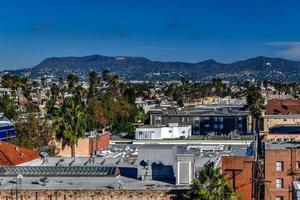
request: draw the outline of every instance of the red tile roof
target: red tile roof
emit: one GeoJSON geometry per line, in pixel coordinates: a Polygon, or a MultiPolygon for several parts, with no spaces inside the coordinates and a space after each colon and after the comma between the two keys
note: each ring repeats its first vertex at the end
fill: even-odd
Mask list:
{"type": "Polygon", "coordinates": [[[265,113],[267,115],[276,115],[283,114],[281,115],[296,114],[300,114],[300,100],[292,99],[270,99],[272,100],[268,100],[265,113]]]}
{"type": "Polygon", "coordinates": [[[35,151],[27,149],[23,147],[19,147],[17,146],[6,142],[0,141],[0,166],[3,165],[18,165],[35,159],[39,158],[39,153],[35,151]]]}

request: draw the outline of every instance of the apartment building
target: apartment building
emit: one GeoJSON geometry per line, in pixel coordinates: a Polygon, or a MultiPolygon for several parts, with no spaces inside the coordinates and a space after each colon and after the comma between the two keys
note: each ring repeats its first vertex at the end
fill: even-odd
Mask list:
{"type": "Polygon", "coordinates": [[[150,116],[150,125],[160,126],[163,125],[167,125],[171,123],[179,123],[183,125],[192,125],[192,135],[205,135],[209,134],[218,135],[226,135],[230,133],[234,133],[245,134],[249,132],[251,126],[250,121],[249,112],[241,110],[243,106],[237,105],[213,105],[209,106],[193,106],[180,108],[176,107],[160,108],[151,109],[149,112],[150,116]]]}
{"type": "Polygon", "coordinates": [[[267,103],[265,112],[262,118],[263,126],[263,131],[268,134],[269,128],[279,125],[291,125],[300,124],[300,100],[292,99],[269,99],[267,103]]]}
{"type": "Polygon", "coordinates": [[[265,133],[264,138],[265,141],[300,141],[300,124],[298,125],[286,125],[282,124],[284,125],[279,125],[271,127],[267,133],[265,133]]]}
{"type": "Polygon", "coordinates": [[[265,199],[283,200],[287,200],[292,199],[292,189],[293,181],[300,180],[300,142],[266,142],[265,145],[264,163],[265,179],[265,199]]]}

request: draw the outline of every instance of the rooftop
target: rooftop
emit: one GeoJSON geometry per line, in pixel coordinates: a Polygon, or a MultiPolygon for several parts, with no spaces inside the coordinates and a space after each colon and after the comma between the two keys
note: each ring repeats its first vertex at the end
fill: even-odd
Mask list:
{"type": "Polygon", "coordinates": [[[265,142],[265,149],[283,149],[296,148],[300,148],[300,141],[295,141],[289,142],[285,141],[279,142],[275,141],[271,141],[269,142],[265,142]]]}
{"type": "MultiPolygon", "coordinates": [[[[118,176],[116,177],[71,177],[47,177],[47,180],[40,177],[30,177],[24,176],[22,179],[22,183],[20,187],[23,189],[63,189],[120,189],[118,188],[127,189],[141,190],[146,189],[163,189],[178,188],[178,186],[164,182],[151,180],[141,181],[136,179],[118,176]]],[[[0,181],[1,189],[8,189],[17,188],[17,182],[16,177],[11,176],[7,177],[0,177],[0,181]]],[[[187,186],[180,186],[181,189],[187,186]]]]}
{"type": "Polygon", "coordinates": [[[33,151],[25,148],[24,147],[20,147],[6,142],[0,141],[0,166],[3,165],[18,165],[36,159],[40,157],[38,152],[33,151]]]}
{"type": "Polygon", "coordinates": [[[300,114],[300,100],[292,99],[270,99],[267,104],[265,114],[268,115],[277,115],[281,114],[285,115],[292,114],[300,114]]]}

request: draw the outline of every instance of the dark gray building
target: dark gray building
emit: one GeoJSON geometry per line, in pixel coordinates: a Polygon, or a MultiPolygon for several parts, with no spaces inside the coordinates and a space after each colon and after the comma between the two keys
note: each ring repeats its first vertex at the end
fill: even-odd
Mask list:
{"type": "Polygon", "coordinates": [[[234,133],[245,134],[249,132],[250,128],[249,119],[250,119],[248,111],[242,111],[242,106],[238,106],[232,105],[222,106],[218,105],[218,106],[187,107],[180,108],[176,107],[160,108],[152,109],[149,111],[150,117],[150,125],[167,125],[171,123],[178,123],[184,125],[192,125],[192,135],[205,135],[209,134],[220,135],[225,135],[230,133],[234,133]]]}

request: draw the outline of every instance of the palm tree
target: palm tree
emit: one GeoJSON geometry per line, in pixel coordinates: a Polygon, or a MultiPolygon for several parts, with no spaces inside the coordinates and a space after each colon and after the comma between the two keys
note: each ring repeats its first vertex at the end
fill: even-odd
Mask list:
{"type": "Polygon", "coordinates": [[[78,75],[77,77],[75,74],[70,74],[67,76],[68,88],[68,92],[71,93],[74,91],[75,86],[79,81],[78,75]]]}
{"type": "Polygon", "coordinates": [[[110,77],[110,73],[108,69],[104,69],[102,72],[102,76],[103,80],[107,82],[108,80],[109,82],[110,77]]]}
{"type": "Polygon", "coordinates": [[[95,96],[97,92],[96,93],[96,88],[100,81],[100,79],[98,75],[95,71],[91,71],[89,75],[89,86],[88,97],[90,98],[95,96]]]}
{"type": "Polygon", "coordinates": [[[259,131],[259,122],[261,115],[262,110],[264,103],[264,99],[261,93],[261,88],[258,86],[252,84],[250,85],[249,85],[245,92],[247,104],[247,107],[250,112],[252,119],[252,133],[254,129],[255,130],[254,143],[254,165],[253,163],[252,172],[253,180],[253,194],[252,194],[254,199],[258,199],[258,188],[260,183],[257,180],[260,173],[259,171],[258,173],[259,165],[258,161],[259,159],[260,146],[259,131]]]}
{"type": "Polygon", "coordinates": [[[200,171],[198,178],[194,179],[190,190],[188,194],[189,199],[194,200],[230,200],[237,199],[232,187],[230,185],[228,181],[225,177],[226,174],[221,172],[220,168],[215,167],[212,163],[207,165],[200,171]]]}
{"type": "Polygon", "coordinates": [[[84,136],[85,130],[85,117],[86,115],[81,105],[77,103],[75,99],[73,97],[70,97],[66,98],[63,104],[58,110],[54,117],[54,119],[53,126],[56,133],[56,138],[62,141],[62,150],[67,144],[71,149],[71,156],[75,158],[75,147],[78,142],[78,140],[84,136]]]}
{"type": "Polygon", "coordinates": [[[77,85],[79,86],[76,86],[74,93],[76,99],[79,104],[80,102],[83,106],[83,98],[86,92],[86,91],[81,85],[77,85]]]}

